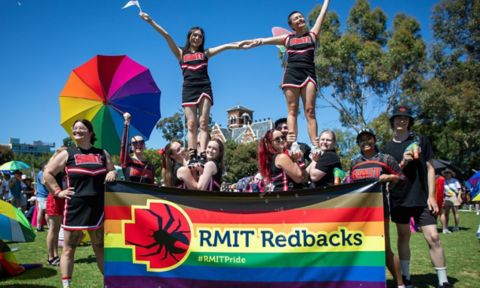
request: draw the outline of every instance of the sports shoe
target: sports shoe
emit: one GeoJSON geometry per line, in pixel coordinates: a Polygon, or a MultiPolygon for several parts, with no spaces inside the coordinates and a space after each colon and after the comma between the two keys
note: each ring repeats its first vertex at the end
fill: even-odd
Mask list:
{"type": "Polygon", "coordinates": [[[58,256],[47,260],[48,264],[48,265],[53,266],[59,266],[60,264],[60,259],[58,256]]]}
{"type": "Polygon", "coordinates": [[[411,280],[406,278],[403,274],[402,276],[403,282],[406,288],[413,288],[413,285],[411,280]]]}
{"type": "Polygon", "coordinates": [[[201,152],[197,158],[198,163],[203,167],[204,167],[204,166],[207,161],[206,157],[206,153],[205,152],[201,152]]]}
{"type": "Polygon", "coordinates": [[[452,232],[451,231],[447,229],[443,229],[443,234],[451,234],[452,232]]]}
{"type": "Polygon", "coordinates": [[[192,167],[196,165],[198,162],[197,150],[195,149],[189,149],[189,156],[188,167],[192,167]]]}
{"type": "Polygon", "coordinates": [[[441,285],[436,286],[439,288],[448,288],[453,287],[453,285],[447,282],[445,282],[441,285]]]}
{"type": "Polygon", "coordinates": [[[459,231],[459,227],[458,226],[454,226],[456,227],[453,227],[452,231],[454,232],[459,231]]]}

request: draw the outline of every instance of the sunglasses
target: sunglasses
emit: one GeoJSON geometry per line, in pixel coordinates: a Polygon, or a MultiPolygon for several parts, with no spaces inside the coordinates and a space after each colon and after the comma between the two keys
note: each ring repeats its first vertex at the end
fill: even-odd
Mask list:
{"type": "Polygon", "coordinates": [[[280,136],[275,138],[274,137],[273,141],[279,143],[279,142],[283,142],[286,141],[286,137],[284,136],[280,136]]]}
{"type": "Polygon", "coordinates": [[[144,140],[141,140],[137,141],[132,141],[131,144],[134,145],[144,145],[145,143],[145,141],[144,140]]]}

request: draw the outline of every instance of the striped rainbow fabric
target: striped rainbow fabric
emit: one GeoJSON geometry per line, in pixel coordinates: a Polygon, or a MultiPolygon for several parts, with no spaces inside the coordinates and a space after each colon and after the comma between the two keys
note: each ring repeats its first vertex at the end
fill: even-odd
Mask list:
{"type": "Polygon", "coordinates": [[[193,191],[169,188],[157,188],[147,185],[125,182],[107,183],[105,201],[105,287],[332,287],[385,287],[385,267],[383,215],[383,199],[378,184],[369,182],[343,185],[325,189],[312,189],[263,195],[251,193],[228,193],[193,191]]]}

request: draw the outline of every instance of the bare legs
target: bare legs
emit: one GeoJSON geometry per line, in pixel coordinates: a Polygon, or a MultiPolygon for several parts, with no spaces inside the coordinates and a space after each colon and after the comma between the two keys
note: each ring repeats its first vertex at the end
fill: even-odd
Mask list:
{"type": "Polygon", "coordinates": [[[208,141],[208,128],[210,112],[211,102],[207,98],[203,98],[198,106],[190,106],[184,107],[184,110],[187,121],[187,125],[188,134],[187,132],[188,149],[198,149],[199,152],[203,152],[206,148],[208,141]],[[200,147],[197,147],[197,130],[199,127],[199,141],[200,147]]]}
{"type": "Polygon", "coordinates": [[[316,138],[317,138],[318,134],[318,127],[315,112],[316,92],[316,88],[314,84],[309,82],[305,87],[301,88],[293,88],[289,87],[284,89],[285,96],[287,104],[288,111],[287,120],[287,125],[289,130],[289,134],[293,134],[296,140],[298,133],[298,127],[297,120],[299,108],[299,98],[301,97],[304,108],[304,113],[307,120],[308,133],[311,143],[318,145],[316,138]]]}
{"type": "Polygon", "coordinates": [[[58,257],[58,242],[59,234],[61,223],[61,216],[56,216],[58,215],[53,216],[53,215],[47,217],[49,227],[46,239],[48,254],[48,260],[58,257]]]}

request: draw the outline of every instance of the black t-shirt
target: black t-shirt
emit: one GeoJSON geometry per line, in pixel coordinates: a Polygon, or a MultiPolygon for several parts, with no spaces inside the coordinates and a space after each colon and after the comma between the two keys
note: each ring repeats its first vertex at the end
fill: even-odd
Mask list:
{"type": "Polygon", "coordinates": [[[406,140],[400,143],[395,142],[392,140],[387,143],[384,149],[384,153],[392,155],[399,164],[403,157],[405,150],[411,143],[416,142],[419,144],[421,151],[419,159],[414,160],[408,163],[403,169],[403,173],[406,178],[404,185],[398,186],[390,191],[390,199],[392,207],[427,207],[428,191],[428,186],[427,167],[426,162],[434,158],[433,150],[428,138],[421,136],[417,136],[412,133],[406,140]]]}
{"type": "Polygon", "coordinates": [[[322,155],[317,163],[316,162],[315,168],[327,174],[318,181],[314,183],[315,187],[319,187],[330,186],[334,184],[334,168],[342,169],[341,163],[339,158],[335,151],[331,150],[332,151],[325,151],[322,155]]]}

